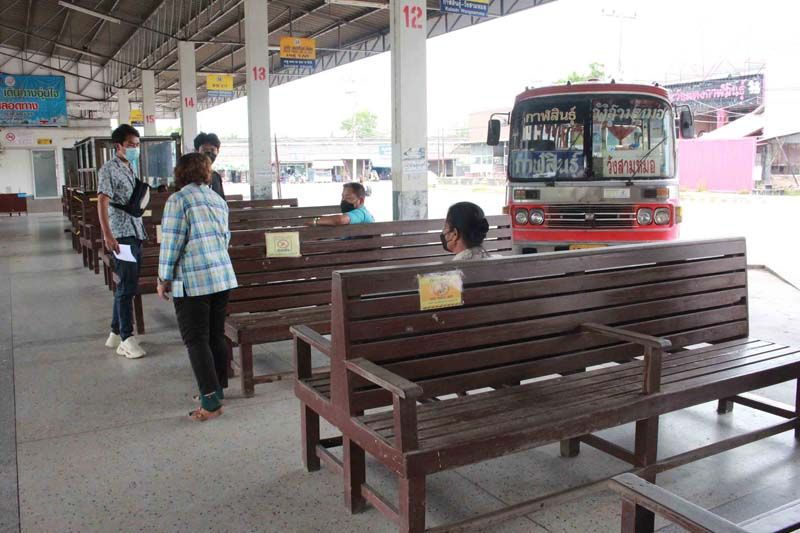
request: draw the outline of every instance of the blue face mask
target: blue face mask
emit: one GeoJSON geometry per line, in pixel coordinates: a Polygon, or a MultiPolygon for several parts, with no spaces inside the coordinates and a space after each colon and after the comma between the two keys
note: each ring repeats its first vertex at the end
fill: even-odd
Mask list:
{"type": "Polygon", "coordinates": [[[125,159],[132,164],[138,163],[139,155],[140,151],[138,147],[129,147],[125,149],[125,159]]]}

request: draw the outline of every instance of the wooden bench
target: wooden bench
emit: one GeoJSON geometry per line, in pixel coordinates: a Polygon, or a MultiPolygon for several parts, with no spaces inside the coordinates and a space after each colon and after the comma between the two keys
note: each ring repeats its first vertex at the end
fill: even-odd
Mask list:
{"type": "MultiPolygon", "coordinates": [[[[321,459],[334,470],[343,471],[346,508],[355,512],[368,501],[407,531],[425,531],[425,480],[428,475],[560,441],[562,456],[577,455],[581,441],[631,464],[645,478],[654,482],[656,473],[784,431],[798,430],[797,407],[784,411],[754,400],[747,405],[783,416],[788,420],[666,459],[657,459],[659,415],[703,403],[727,398],[800,377],[800,350],[749,337],[745,240],[725,240],[638,245],[433,265],[341,271],[333,274],[331,342],[307,327],[295,327],[296,393],[302,405],[303,460],[308,470],[318,470],[321,459]],[[460,269],[464,285],[462,306],[421,312],[417,276],[460,269]],[[399,506],[392,505],[365,482],[365,451],[394,473],[399,480],[399,506]],[[635,422],[633,449],[601,439],[595,432],[635,422]],[[311,346],[330,356],[330,373],[311,370],[311,346]],[[320,439],[319,415],[341,430],[342,439],[320,439]],[[343,462],[327,449],[341,443],[343,462]],[[365,412],[390,405],[391,411],[365,412]]],[[[565,496],[561,493],[541,497],[447,527],[484,527],[539,510],[565,496]]]]}
{"type": "Polygon", "coordinates": [[[20,195],[16,193],[12,194],[2,193],[0,196],[0,213],[7,213],[11,216],[16,213],[20,216],[23,213],[27,214],[27,199],[25,194],[20,195]]]}
{"type": "MultiPolygon", "coordinates": [[[[252,346],[291,339],[290,326],[306,323],[319,332],[328,333],[330,318],[331,278],[333,271],[351,268],[411,264],[427,261],[436,261],[453,256],[442,248],[439,237],[445,220],[400,221],[348,226],[301,228],[299,234],[302,258],[266,258],[264,231],[236,232],[232,239],[230,252],[240,287],[232,291],[228,307],[229,317],[226,321],[226,337],[240,348],[242,390],[247,397],[253,395],[255,384],[273,381],[293,373],[270,374],[255,376],[253,372],[252,346]]],[[[496,254],[511,253],[509,218],[505,215],[487,217],[491,227],[484,245],[489,252],[496,254]]]]}
{"type": "MultiPolygon", "coordinates": [[[[260,228],[261,241],[264,242],[263,231],[278,227],[284,228],[302,225],[311,218],[339,212],[341,206],[283,207],[287,205],[296,204],[296,199],[280,200],[257,200],[256,207],[243,207],[229,211],[229,227],[234,232],[246,228],[260,228]],[[269,207],[270,202],[275,207],[269,207]]],[[[137,332],[141,334],[145,333],[142,294],[155,294],[157,289],[159,245],[156,241],[157,231],[155,226],[160,225],[163,207],[159,210],[154,210],[145,220],[145,227],[149,238],[142,247],[142,260],[139,276],[138,292],[134,299],[134,313],[137,325],[137,332]]],[[[247,205],[239,200],[231,200],[241,206],[247,205]]],[[[110,275],[113,279],[115,275],[109,266],[110,275]]]]}
{"type": "Polygon", "coordinates": [[[646,509],[662,516],[690,532],[736,533],[786,533],[800,529],[800,500],[796,500],[737,524],[692,503],[631,473],[627,473],[614,477],[609,483],[609,487],[622,496],[622,523],[621,532],[626,533],[640,533],[648,530],[637,523],[637,513],[641,516],[642,510],[646,509]]]}

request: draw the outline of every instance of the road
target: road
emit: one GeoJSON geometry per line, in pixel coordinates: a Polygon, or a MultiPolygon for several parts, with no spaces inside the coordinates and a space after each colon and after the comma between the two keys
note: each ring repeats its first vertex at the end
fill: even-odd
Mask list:
{"type": "MultiPolygon", "coordinates": [[[[749,264],[765,265],[800,288],[800,243],[797,238],[800,227],[800,197],[760,196],[738,194],[688,193],[683,195],[684,221],[681,227],[681,239],[694,239],[743,236],[747,239],[749,264]]],[[[434,186],[429,192],[429,217],[443,219],[450,204],[459,201],[471,201],[482,206],[486,214],[499,214],[505,201],[504,189],[500,187],[478,187],[434,186]]],[[[298,197],[300,205],[314,205],[337,204],[340,200],[341,183],[318,183],[314,184],[282,184],[282,197],[298,197]]],[[[372,194],[367,200],[367,207],[379,221],[392,220],[391,181],[370,183],[372,194]]],[[[228,194],[250,194],[246,184],[225,184],[228,194]]]]}

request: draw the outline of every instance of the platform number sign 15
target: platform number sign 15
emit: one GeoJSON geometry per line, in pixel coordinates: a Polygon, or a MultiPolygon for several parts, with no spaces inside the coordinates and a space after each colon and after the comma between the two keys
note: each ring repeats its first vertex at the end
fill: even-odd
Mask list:
{"type": "Polygon", "coordinates": [[[422,29],[423,27],[424,16],[422,7],[415,5],[405,5],[403,8],[405,27],[415,29],[422,29]]]}

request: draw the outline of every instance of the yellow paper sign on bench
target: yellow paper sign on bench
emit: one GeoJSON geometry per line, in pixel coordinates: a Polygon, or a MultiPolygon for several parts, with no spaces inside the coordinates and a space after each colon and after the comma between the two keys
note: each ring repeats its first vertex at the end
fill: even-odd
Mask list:
{"type": "Polygon", "coordinates": [[[162,239],[162,234],[161,225],[156,225],[156,241],[157,243],[161,243],[162,239]]]}
{"type": "Polygon", "coordinates": [[[452,271],[442,272],[418,275],[420,306],[420,310],[426,310],[460,306],[464,304],[462,295],[463,285],[463,273],[459,270],[452,271]]]}
{"type": "Polygon", "coordinates": [[[145,210],[143,213],[142,217],[151,217],[152,215],[152,211],[150,210],[145,210]]]}
{"type": "Polygon", "coordinates": [[[265,233],[266,240],[267,258],[285,257],[301,257],[300,248],[299,232],[280,232],[278,233],[265,233]]]}

